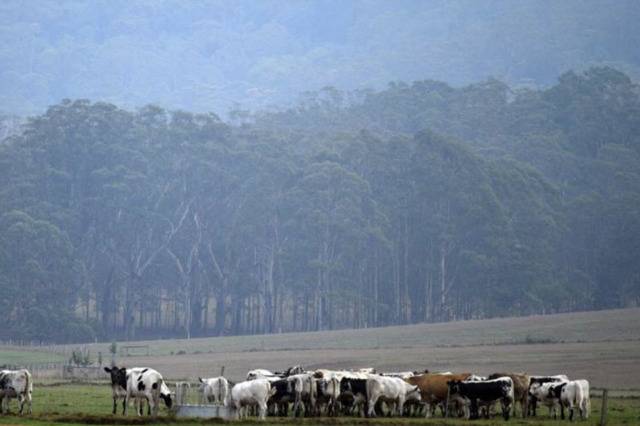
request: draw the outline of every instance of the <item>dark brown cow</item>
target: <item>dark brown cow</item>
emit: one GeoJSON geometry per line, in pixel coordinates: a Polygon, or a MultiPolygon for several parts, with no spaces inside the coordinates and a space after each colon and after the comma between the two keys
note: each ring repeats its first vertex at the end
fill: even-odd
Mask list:
{"type": "Polygon", "coordinates": [[[512,379],[514,387],[514,393],[513,416],[516,417],[516,402],[520,403],[523,418],[527,416],[528,410],[528,396],[531,377],[529,375],[522,373],[495,373],[488,376],[488,380],[497,379],[501,377],[509,377],[512,379]]]}
{"type": "Polygon", "coordinates": [[[430,374],[422,374],[405,379],[409,383],[418,386],[423,401],[427,404],[426,411],[426,417],[434,416],[437,404],[446,404],[448,396],[448,381],[462,381],[467,379],[472,373],[448,374],[428,373],[430,374]]]}

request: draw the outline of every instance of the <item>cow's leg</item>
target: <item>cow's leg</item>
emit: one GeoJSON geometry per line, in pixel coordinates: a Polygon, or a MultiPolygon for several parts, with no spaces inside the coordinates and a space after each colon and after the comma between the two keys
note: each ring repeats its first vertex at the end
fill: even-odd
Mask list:
{"type": "Polygon", "coordinates": [[[129,394],[125,395],[123,403],[123,415],[126,416],[128,411],[129,399],[129,394]]]}
{"type": "Polygon", "coordinates": [[[399,398],[397,404],[397,408],[396,412],[398,413],[398,416],[402,417],[404,414],[404,409],[405,399],[403,398],[399,398]]]}
{"type": "Polygon", "coordinates": [[[158,413],[159,403],[159,399],[153,395],[148,395],[146,398],[149,409],[150,415],[155,417],[158,413]]]}
{"type": "Polygon", "coordinates": [[[259,405],[259,415],[260,419],[264,420],[266,418],[266,414],[267,406],[266,402],[262,401],[261,401],[259,405]]]}
{"type": "MultiPolygon", "coordinates": [[[[503,400],[501,406],[502,404],[502,408],[503,416],[505,420],[509,420],[510,408],[511,408],[509,400],[503,400]]],[[[514,409],[514,418],[515,416],[515,408],[514,409]]],[[[515,402],[513,405],[515,406],[515,402]]]]}
{"type": "Polygon", "coordinates": [[[375,410],[376,399],[372,398],[370,400],[369,398],[368,404],[367,417],[376,417],[375,410]]]}
{"type": "Polygon", "coordinates": [[[115,395],[113,398],[113,404],[112,415],[114,415],[116,414],[117,402],[117,398],[115,395]]]}

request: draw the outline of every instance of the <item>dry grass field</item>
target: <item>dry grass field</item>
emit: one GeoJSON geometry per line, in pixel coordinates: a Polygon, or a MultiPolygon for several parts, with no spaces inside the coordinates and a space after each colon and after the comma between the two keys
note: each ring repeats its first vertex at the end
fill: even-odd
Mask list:
{"type": "MultiPolygon", "coordinates": [[[[216,376],[224,365],[226,375],[235,380],[241,380],[248,369],[259,367],[278,370],[297,363],[307,368],[356,368],[373,366],[381,370],[417,370],[421,369],[467,371],[483,374],[499,371],[522,371],[534,374],[567,373],[570,377],[588,378],[594,388],[639,389],[640,365],[640,308],[512,318],[506,318],[353,330],[267,335],[148,341],[131,343],[149,345],[151,356],[134,356],[118,358],[118,363],[128,366],[149,366],[157,369],[170,379],[195,379],[199,376],[216,376]]],[[[108,344],[91,345],[91,351],[108,352],[108,344]]]]}

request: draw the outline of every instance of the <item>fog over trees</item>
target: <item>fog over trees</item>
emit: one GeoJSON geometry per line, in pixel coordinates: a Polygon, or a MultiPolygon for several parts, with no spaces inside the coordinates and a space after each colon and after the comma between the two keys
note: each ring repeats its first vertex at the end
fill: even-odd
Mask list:
{"type": "Polygon", "coordinates": [[[120,8],[84,2],[43,3],[31,10],[14,1],[0,4],[3,68],[0,72],[0,308],[6,319],[0,339],[71,341],[181,337],[337,329],[636,306],[640,303],[640,91],[637,82],[639,32],[632,22],[638,2],[517,2],[489,2],[483,18],[476,2],[353,2],[341,9],[331,2],[247,2],[139,2],[123,2],[120,8]],[[226,81],[230,103],[197,87],[226,81]],[[153,38],[149,51],[159,51],[158,63],[131,58],[153,38]],[[264,98],[247,100],[247,88],[275,91],[264,98]],[[500,47],[491,42],[502,30],[514,35],[500,47]],[[259,68],[235,73],[245,60],[259,68]],[[206,51],[211,63],[181,56],[201,57],[206,51]],[[247,38],[229,46],[224,43],[240,35],[247,38]],[[556,44],[531,49],[542,39],[556,44]],[[298,45],[289,45],[292,37],[303,34],[298,45]],[[32,53],[12,62],[19,50],[32,53]],[[46,22],[35,30],[24,22],[46,22]],[[391,35],[401,22],[407,31],[391,35]],[[280,33],[283,49],[271,40],[280,33]],[[95,47],[123,56],[112,57],[95,47]],[[165,86],[169,74],[175,86],[165,86]]]}

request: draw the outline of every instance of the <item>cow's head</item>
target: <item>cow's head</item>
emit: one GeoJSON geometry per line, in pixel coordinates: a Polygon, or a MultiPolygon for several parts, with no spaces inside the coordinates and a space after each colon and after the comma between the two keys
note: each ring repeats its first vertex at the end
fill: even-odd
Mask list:
{"type": "Polygon", "coordinates": [[[105,372],[109,373],[111,378],[111,384],[119,386],[126,390],[127,382],[127,375],[126,368],[120,368],[113,366],[112,368],[104,367],[105,372]]]}
{"type": "Polygon", "coordinates": [[[410,387],[406,395],[406,399],[409,400],[417,401],[421,401],[421,395],[419,387],[414,385],[410,385],[410,387]]]}
{"type": "Polygon", "coordinates": [[[304,369],[300,365],[296,365],[291,367],[290,367],[285,371],[284,376],[290,376],[298,374],[304,373],[304,369]]]}
{"type": "Polygon", "coordinates": [[[163,400],[167,408],[171,409],[172,405],[172,401],[171,394],[161,394],[160,396],[163,400]]]}

